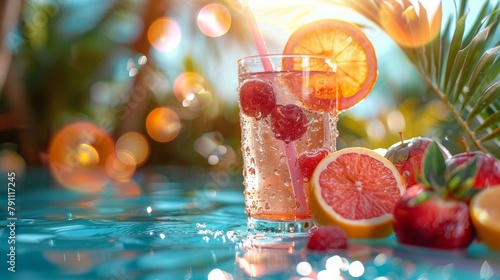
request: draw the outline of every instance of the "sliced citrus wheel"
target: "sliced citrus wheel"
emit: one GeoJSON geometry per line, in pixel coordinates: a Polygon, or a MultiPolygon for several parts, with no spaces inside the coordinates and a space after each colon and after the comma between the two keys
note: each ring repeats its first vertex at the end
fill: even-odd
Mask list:
{"type": "MultiPolygon", "coordinates": [[[[329,65],[325,64],[317,64],[315,69],[309,69],[312,71],[331,71],[331,67],[336,68],[337,78],[339,85],[338,103],[337,107],[338,111],[344,111],[352,107],[361,101],[370,93],[374,86],[378,76],[376,55],[372,43],[361,29],[352,23],[344,21],[332,19],[324,19],[309,23],[298,28],[289,38],[283,52],[285,54],[313,54],[331,57],[333,63],[329,65]]],[[[290,71],[302,69],[302,65],[296,61],[288,59],[283,62],[284,69],[290,71]]],[[[324,98],[332,98],[325,95],[324,98]]]]}
{"type": "Polygon", "coordinates": [[[316,167],[311,178],[309,198],[309,204],[312,216],[321,225],[336,225],[344,229],[350,238],[376,238],[389,236],[393,232],[392,225],[392,213],[395,205],[404,191],[404,187],[401,176],[393,164],[378,153],[369,149],[356,147],[358,148],[346,148],[332,153],[323,159],[316,167]]]}
{"type": "Polygon", "coordinates": [[[277,81],[290,93],[295,96],[302,106],[310,110],[318,112],[333,112],[336,108],[337,95],[340,94],[340,89],[337,83],[337,79],[335,73],[331,72],[318,72],[310,72],[309,75],[296,75],[296,73],[292,72],[290,74],[277,77],[277,81]]]}
{"type": "Polygon", "coordinates": [[[476,230],[480,239],[489,247],[496,250],[500,250],[500,205],[498,202],[500,199],[500,185],[491,187],[482,190],[473,197],[470,203],[470,216],[476,230]]]}

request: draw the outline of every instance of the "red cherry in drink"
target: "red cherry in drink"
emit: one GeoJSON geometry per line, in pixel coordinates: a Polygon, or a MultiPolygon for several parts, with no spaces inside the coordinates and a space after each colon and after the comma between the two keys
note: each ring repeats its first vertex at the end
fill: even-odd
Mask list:
{"type": "Polygon", "coordinates": [[[316,230],[312,232],[307,241],[306,246],[307,250],[320,251],[326,251],[334,249],[346,249],[348,246],[348,239],[347,235],[344,230],[336,226],[319,226],[316,230]]]}
{"type": "Polygon", "coordinates": [[[300,154],[298,161],[300,170],[303,176],[308,179],[312,176],[313,172],[320,161],[329,154],[329,150],[325,148],[320,148],[311,151],[307,151],[300,154]]]}
{"type": "Polygon", "coordinates": [[[283,141],[287,143],[299,139],[307,131],[308,119],[306,115],[302,109],[298,106],[293,104],[286,105],[278,105],[272,110],[271,115],[271,128],[274,133],[275,138],[283,141]]]}
{"type": "Polygon", "coordinates": [[[276,105],[276,95],[272,86],[268,83],[261,80],[253,79],[247,81],[240,87],[239,94],[239,100],[242,111],[245,115],[260,119],[270,114],[276,105]]]}

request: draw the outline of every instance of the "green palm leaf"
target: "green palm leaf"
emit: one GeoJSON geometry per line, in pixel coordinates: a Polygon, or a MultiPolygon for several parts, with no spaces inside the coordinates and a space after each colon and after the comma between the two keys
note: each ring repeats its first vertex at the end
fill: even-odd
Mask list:
{"type": "MultiPolygon", "coordinates": [[[[291,9],[265,12],[280,14],[286,13],[293,18],[308,13],[312,3],[319,5],[331,4],[350,8],[385,31],[389,36],[395,24],[400,25],[408,36],[404,39],[418,41],[420,37],[428,36],[429,40],[417,46],[407,46],[404,41],[393,38],[433,92],[448,108],[451,114],[462,129],[464,135],[475,149],[500,157],[500,32],[497,28],[500,21],[500,1],[485,1],[474,16],[470,14],[469,0],[445,0],[454,4],[455,10],[453,15],[444,15],[441,2],[432,20],[422,4],[414,5],[408,0],[333,0],[310,0],[306,6],[297,1],[287,2],[291,9]],[[390,24],[386,22],[388,15],[398,19],[390,24]],[[388,10],[393,12],[388,14],[388,10]]],[[[259,6],[259,10],[267,8],[259,6]]]]}
{"type": "MultiPolygon", "coordinates": [[[[431,41],[421,46],[411,47],[399,45],[409,59],[413,63],[420,74],[434,92],[447,106],[455,119],[463,129],[464,133],[476,148],[500,158],[500,34],[497,28],[500,21],[500,3],[493,4],[489,1],[484,2],[476,18],[472,18],[468,13],[468,0],[456,0],[454,5],[457,9],[454,16],[449,17],[443,27],[439,19],[439,32],[431,41]]],[[[347,5],[383,29],[384,25],[378,14],[381,7],[387,3],[395,4],[396,2],[385,0],[361,0],[335,1],[338,5],[347,5]],[[367,8],[376,6],[378,9],[367,8]]],[[[411,35],[418,28],[422,29],[420,34],[428,30],[429,24],[427,10],[421,5],[415,7],[406,0],[400,6],[403,10],[412,9],[419,10],[418,19],[406,24],[406,28],[411,35]]],[[[441,6],[436,16],[441,17],[441,6]]]]}

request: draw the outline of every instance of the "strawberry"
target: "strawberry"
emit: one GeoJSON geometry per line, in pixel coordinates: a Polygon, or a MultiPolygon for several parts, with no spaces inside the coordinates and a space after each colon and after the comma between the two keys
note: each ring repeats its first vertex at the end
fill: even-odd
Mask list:
{"type": "MultiPolygon", "coordinates": [[[[401,141],[394,144],[388,148],[385,157],[391,161],[396,167],[403,177],[405,185],[408,187],[418,183],[418,177],[421,173],[423,158],[426,151],[429,146],[433,141],[432,139],[424,137],[415,137],[410,139],[404,140],[403,139],[402,133],[400,133],[401,141]]],[[[445,159],[451,157],[450,153],[443,145],[438,145],[445,159]]]]}
{"type": "Polygon", "coordinates": [[[325,148],[319,148],[321,149],[316,149],[312,151],[307,151],[300,154],[298,161],[299,167],[301,172],[304,177],[310,179],[314,170],[319,162],[325,157],[329,154],[329,150],[325,148]]]}
{"type": "Polygon", "coordinates": [[[393,213],[393,227],[398,243],[441,249],[455,249],[468,247],[472,242],[475,236],[475,231],[470,218],[468,204],[458,197],[457,189],[460,189],[460,194],[465,194],[462,187],[470,187],[472,180],[472,176],[475,172],[475,161],[451,172],[447,170],[444,157],[437,143],[432,142],[425,154],[422,169],[421,183],[409,187],[397,203],[393,213]]]}
{"type": "Polygon", "coordinates": [[[469,214],[469,209],[466,202],[454,200],[445,200],[440,197],[436,193],[432,193],[426,190],[424,185],[418,184],[408,188],[405,193],[396,205],[394,211],[394,219],[393,226],[398,242],[405,244],[421,246],[433,248],[444,249],[464,248],[470,245],[474,238],[474,229],[469,214]]]}
{"type": "Polygon", "coordinates": [[[307,241],[306,246],[307,249],[315,251],[327,251],[335,249],[344,249],[348,247],[348,240],[347,235],[344,230],[336,226],[319,226],[316,230],[312,232],[307,241]]]}
{"type": "Polygon", "coordinates": [[[472,184],[473,188],[481,189],[486,188],[497,185],[500,185],[500,160],[492,156],[492,155],[477,151],[473,152],[467,152],[454,155],[446,161],[446,163],[449,169],[452,170],[463,165],[474,158],[476,158],[477,167],[476,165],[477,172],[474,177],[474,181],[472,184]]]}

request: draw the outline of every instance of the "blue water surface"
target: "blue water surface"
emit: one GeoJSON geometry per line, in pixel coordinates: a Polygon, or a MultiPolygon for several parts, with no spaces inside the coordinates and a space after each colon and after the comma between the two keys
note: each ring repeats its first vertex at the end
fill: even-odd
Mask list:
{"type": "Polygon", "coordinates": [[[247,233],[240,176],[223,174],[198,168],[182,168],[166,167],[143,171],[132,182],[108,185],[102,194],[86,194],[64,188],[53,183],[44,172],[32,172],[19,180],[15,198],[15,215],[9,217],[6,191],[1,192],[0,257],[0,279],[75,279],[144,280],[167,279],[301,279],[375,279],[379,280],[414,279],[500,279],[500,253],[488,250],[483,244],[476,242],[466,250],[442,251],[399,245],[393,237],[373,240],[350,240],[349,249],[319,254],[305,250],[306,236],[287,237],[251,236],[247,233]],[[8,244],[14,238],[16,244],[8,244]]]}

